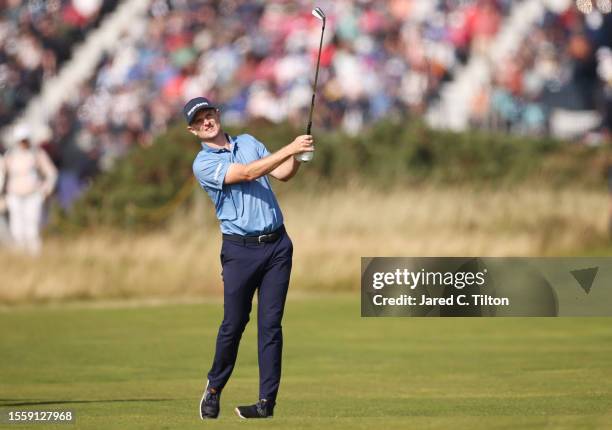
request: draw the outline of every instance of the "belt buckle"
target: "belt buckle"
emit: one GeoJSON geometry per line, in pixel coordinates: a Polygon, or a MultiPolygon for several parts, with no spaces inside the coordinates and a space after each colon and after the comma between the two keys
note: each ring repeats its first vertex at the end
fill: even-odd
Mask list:
{"type": "Polygon", "coordinates": [[[260,243],[262,243],[262,238],[264,238],[268,235],[259,235],[258,238],[258,243],[262,244],[260,243]]]}

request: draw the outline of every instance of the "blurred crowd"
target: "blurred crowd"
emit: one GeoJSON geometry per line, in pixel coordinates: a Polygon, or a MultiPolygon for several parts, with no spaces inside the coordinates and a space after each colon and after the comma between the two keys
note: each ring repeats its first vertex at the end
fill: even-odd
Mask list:
{"type": "Polygon", "coordinates": [[[96,26],[104,15],[115,8],[118,0],[0,0],[0,127],[8,124],[27,104],[30,99],[40,91],[43,80],[55,74],[62,63],[69,58],[74,44],[84,38],[90,29],[96,26]]]}
{"type": "MultiPolygon", "coordinates": [[[[59,198],[65,208],[78,195],[83,183],[100,169],[107,169],[133,145],[147,145],[177,117],[184,102],[194,96],[205,95],[223,104],[224,121],[236,124],[255,118],[276,122],[287,120],[305,125],[311,98],[311,88],[322,23],[312,16],[310,1],[257,1],[235,0],[220,1],[152,0],[146,25],[137,40],[122,40],[117,51],[102,60],[94,77],[80,89],[80,97],[65,104],[51,122],[49,148],[54,159],[60,167],[59,198]]],[[[357,133],[367,123],[389,115],[403,116],[423,113],[430,102],[437,97],[442,82],[451,78],[456,65],[466,61],[472,50],[484,49],[497,32],[511,2],[507,0],[394,0],[387,2],[363,0],[319,1],[328,18],[321,60],[315,127],[340,128],[349,133],[357,133]]]]}
{"type": "MultiPolygon", "coordinates": [[[[306,125],[322,22],[311,16],[312,1],[182,0],[151,0],[146,21],[132,25],[140,30],[138,37],[126,34],[113,52],[102,58],[93,77],[80,88],[79,96],[66,102],[51,120],[43,146],[60,170],[57,190],[60,203],[67,209],[91,177],[109,168],[134,145],[147,146],[177,118],[185,101],[202,94],[221,104],[224,123],[241,124],[257,117],[274,123],[287,120],[299,125],[306,125]]],[[[322,0],[317,3],[327,14],[314,128],[341,129],[350,134],[358,133],[364,125],[385,117],[420,115],[438,98],[441,87],[472,54],[486,53],[511,7],[512,0],[322,0]]],[[[572,107],[597,108],[610,120],[611,53],[610,14],[583,15],[567,5],[563,10],[550,10],[513,56],[495,67],[492,81],[465,103],[474,126],[499,128],[514,132],[546,133],[551,107],[564,102],[572,107]]],[[[69,58],[71,45],[116,6],[116,1],[86,0],[2,0],[0,29],[0,125],[18,111],[39,88],[41,79],[56,72],[59,64],[69,58]]]]}
{"type": "Polygon", "coordinates": [[[471,105],[472,126],[495,128],[509,132],[540,135],[548,134],[555,122],[550,119],[557,108],[569,111],[598,111],[602,118],[601,124],[596,131],[601,135],[600,140],[610,136],[612,129],[612,27],[611,1],[607,0],[597,2],[601,10],[594,8],[587,14],[580,12],[571,1],[550,1],[552,6],[546,12],[543,19],[529,33],[513,56],[495,65],[491,82],[475,95],[471,105]]]}

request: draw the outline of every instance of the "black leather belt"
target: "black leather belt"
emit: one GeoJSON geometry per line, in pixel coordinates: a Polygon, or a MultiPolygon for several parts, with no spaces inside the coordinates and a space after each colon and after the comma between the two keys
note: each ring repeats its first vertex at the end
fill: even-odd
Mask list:
{"type": "Polygon", "coordinates": [[[239,235],[223,234],[223,239],[244,244],[249,243],[269,243],[274,242],[279,239],[286,229],[282,226],[271,233],[254,236],[245,236],[239,235]]]}

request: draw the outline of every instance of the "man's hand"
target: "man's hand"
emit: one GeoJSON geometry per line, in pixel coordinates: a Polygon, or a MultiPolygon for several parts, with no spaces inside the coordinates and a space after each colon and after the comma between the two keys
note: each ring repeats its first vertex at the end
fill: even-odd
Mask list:
{"type": "Polygon", "coordinates": [[[54,189],[53,185],[48,184],[44,184],[41,189],[43,196],[45,199],[49,198],[52,194],[54,190],[54,189]]]}
{"type": "Polygon", "coordinates": [[[276,168],[270,172],[270,175],[279,180],[283,181],[287,181],[293,177],[297,172],[301,163],[295,159],[295,155],[306,152],[310,152],[314,151],[314,138],[310,135],[302,135],[297,137],[296,137],[294,141],[287,145],[282,149],[287,149],[291,156],[276,168]]]}
{"type": "Polygon", "coordinates": [[[292,155],[300,154],[306,152],[314,152],[314,140],[312,135],[301,135],[296,137],[293,142],[288,145],[288,147],[292,155]]]}

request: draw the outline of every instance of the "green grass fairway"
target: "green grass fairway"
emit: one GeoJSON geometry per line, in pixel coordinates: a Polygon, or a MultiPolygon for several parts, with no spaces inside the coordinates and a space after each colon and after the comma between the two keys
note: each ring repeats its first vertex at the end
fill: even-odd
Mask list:
{"type": "MultiPolygon", "coordinates": [[[[245,423],[232,414],[235,405],[254,402],[258,393],[255,317],[244,335],[236,370],[223,394],[221,417],[218,421],[200,422],[198,405],[222,312],[221,303],[142,307],[104,308],[71,306],[11,309],[0,312],[0,409],[72,409],[76,414],[76,425],[61,428],[97,429],[239,429],[252,428],[299,429],[608,429],[612,428],[612,319],[594,318],[373,319],[360,318],[359,299],[346,296],[291,298],[286,307],[284,370],[275,419],[245,423]]],[[[60,428],[52,425],[11,426],[7,428],[60,428]]]]}

